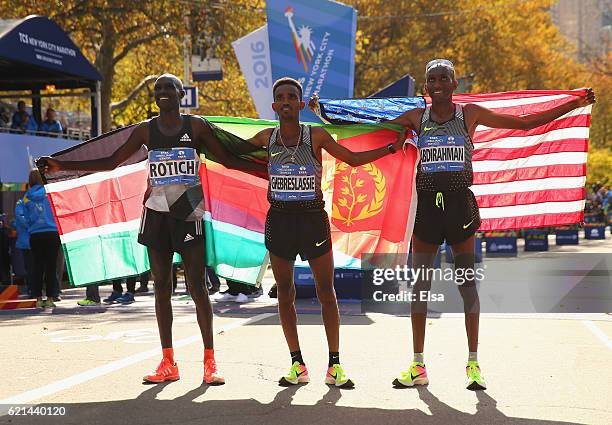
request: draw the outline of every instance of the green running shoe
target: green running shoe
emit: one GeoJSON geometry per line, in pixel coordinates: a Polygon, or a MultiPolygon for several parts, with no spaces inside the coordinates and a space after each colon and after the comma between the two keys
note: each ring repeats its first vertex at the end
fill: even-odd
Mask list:
{"type": "Polygon", "coordinates": [[[287,386],[296,385],[302,383],[307,383],[310,381],[307,369],[305,365],[301,364],[296,360],[292,365],[287,375],[283,377],[279,380],[279,385],[283,386],[287,386]]]}
{"type": "Polygon", "coordinates": [[[482,390],[486,390],[486,384],[484,379],[481,375],[481,371],[477,361],[468,361],[466,368],[467,379],[467,383],[466,388],[473,391],[482,390]]]}
{"type": "Polygon", "coordinates": [[[86,299],[81,300],[77,301],[77,305],[84,307],[95,307],[100,305],[100,303],[92,300],[86,299]]]}
{"type": "Polygon", "coordinates": [[[325,379],[325,383],[329,385],[334,385],[340,388],[353,388],[355,385],[353,381],[349,379],[340,364],[335,364],[328,368],[325,379]]]}
{"type": "Polygon", "coordinates": [[[425,364],[420,362],[413,362],[409,368],[407,372],[401,372],[400,376],[393,381],[393,385],[396,387],[411,387],[415,385],[427,385],[429,382],[428,378],[425,364]]]}

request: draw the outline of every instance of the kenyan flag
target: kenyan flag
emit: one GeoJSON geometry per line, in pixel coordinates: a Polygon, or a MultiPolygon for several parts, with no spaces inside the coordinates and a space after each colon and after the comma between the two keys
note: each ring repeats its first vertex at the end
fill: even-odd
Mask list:
{"type": "MultiPolygon", "coordinates": [[[[145,247],[138,244],[137,239],[147,176],[146,152],[144,148],[115,170],[90,174],[71,172],[63,172],[48,176],[47,191],[56,217],[71,283],[79,286],[142,273],[149,268],[145,247]]],[[[360,267],[361,253],[390,253],[407,252],[407,242],[412,231],[416,201],[414,180],[418,151],[411,145],[404,154],[391,155],[369,164],[353,168],[324,154],[323,188],[328,212],[331,218],[335,262],[337,267],[360,267]]],[[[268,203],[266,197],[267,181],[259,176],[227,169],[215,161],[213,155],[205,155],[201,172],[206,209],[205,224],[208,262],[220,276],[254,284],[266,252],[264,245],[264,226],[268,203]]],[[[265,128],[275,126],[276,122],[242,118],[210,117],[215,134],[233,154],[252,161],[266,161],[266,152],[244,141],[265,128]]],[[[387,145],[397,138],[397,130],[377,125],[356,125],[352,126],[324,126],[337,141],[353,150],[359,151],[387,145]]],[[[134,127],[128,127],[99,137],[54,155],[59,160],[82,160],[106,157],[127,141],[134,127]]]]}

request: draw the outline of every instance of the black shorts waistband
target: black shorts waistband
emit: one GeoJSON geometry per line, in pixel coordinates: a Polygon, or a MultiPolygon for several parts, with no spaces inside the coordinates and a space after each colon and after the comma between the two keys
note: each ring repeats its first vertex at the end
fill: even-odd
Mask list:
{"type": "Polygon", "coordinates": [[[434,196],[438,193],[454,195],[452,194],[460,194],[465,193],[469,191],[471,191],[470,187],[464,187],[466,188],[461,188],[454,190],[443,189],[441,190],[417,190],[417,194],[429,195],[433,195],[434,196]]]}
{"type": "Polygon", "coordinates": [[[323,212],[325,212],[325,210],[321,208],[315,209],[300,209],[282,208],[270,207],[269,211],[282,213],[289,214],[303,214],[301,213],[311,214],[323,212]]]}

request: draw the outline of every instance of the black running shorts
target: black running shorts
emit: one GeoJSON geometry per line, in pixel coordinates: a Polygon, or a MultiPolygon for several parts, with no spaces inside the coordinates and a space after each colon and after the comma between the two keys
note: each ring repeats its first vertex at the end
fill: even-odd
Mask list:
{"type": "Polygon", "coordinates": [[[314,259],[329,252],[332,249],[329,219],[327,213],[323,210],[289,211],[274,208],[270,208],[267,215],[265,229],[265,246],[272,254],[290,261],[294,261],[299,253],[302,260],[314,259]]]}
{"type": "Polygon", "coordinates": [[[414,234],[417,238],[425,242],[439,245],[445,240],[450,245],[464,241],[477,231],[481,223],[478,206],[473,192],[469,189],[459,191],[450,191],[440,192],[418,191],[418,203],[415,223],[414,234]]]}
{"type": "Polygon", "coordinates": [[[153,248],[161,252],[175,252],[179,253],[184,249],[194,245],[204,243],[204,224],[203,220],[195,221],[186,221],[175,218],[166,213],[157,211],[147,208],[143,208],[138,237],[138,242],[143,245],[153,248]]]}

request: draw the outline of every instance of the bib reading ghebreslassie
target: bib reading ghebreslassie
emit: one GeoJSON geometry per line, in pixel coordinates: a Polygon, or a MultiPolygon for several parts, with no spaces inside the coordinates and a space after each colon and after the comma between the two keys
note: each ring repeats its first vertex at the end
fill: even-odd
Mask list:
{"type": "Polygon", "coordinates": [[[324,208],[323,196],[321,188],[322,165],[315,155],[312,147],[311,128],[307,125],[301,125],[300,130],[301,137],[295,145],[288,147],[283,145],[279,125],[272,131],[268,145],[268,171],[269,175],[268,194],[268,200],[272,208],[287,210],[320,210],[324,208]]]}
{"type": "Polygon", "coordinates": [[[283,164],[273,164],[270,166],[269,183],[270,191],[272,198],[277,201],[295,201],[314,200],[316,196],[316,177],[313,165],[283,164]]]}

